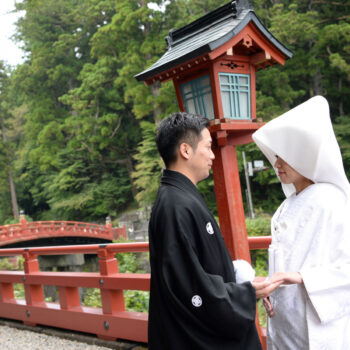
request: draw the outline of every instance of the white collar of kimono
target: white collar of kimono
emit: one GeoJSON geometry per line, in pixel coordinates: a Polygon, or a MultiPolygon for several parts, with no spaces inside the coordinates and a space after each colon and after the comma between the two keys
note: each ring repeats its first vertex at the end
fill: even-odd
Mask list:
{"type": "MultiPolygon", "coordinates": [[[[276,161],[276,154],[284,160],[292,167],[302,175],[316,183],[331,183],[341,188],[348,197],[350,194],[350,185],[345,174],[341,154],[332,126],[329,113],[329,108],[327,100],[321,96],[314,97],[267,123],[252,135],[253,139],[258,146],[273,166],[276,161]]],[[[288,197],[296,191],[293,184],[288,185],[282,184],[285,195],[288,197]]]]}

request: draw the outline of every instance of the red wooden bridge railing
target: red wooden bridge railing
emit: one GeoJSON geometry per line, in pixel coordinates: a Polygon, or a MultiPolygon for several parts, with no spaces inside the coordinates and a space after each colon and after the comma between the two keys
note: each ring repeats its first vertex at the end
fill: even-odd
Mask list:
{"type": "Polygon", "coordinates": [[[121,237],[126,238],[126,230],[125,226],[118,228],[113,228],[109,220],[106,221],[106,225],[101,225],[89,223],[69,221],[47,221],[27,222],[23,216],[20,220],[20,224],[15,224],[0,226],[0,246],[8,245],[19,242],[34,240],[42,238],[59,237],[84,237],[104,239],[112,241],[113,240],[121,237]]]}
{"type": "MultiPolygon", "coordinates": [[[[100,338],[109,340],[124,339],[139,342],[147,342],[147,335],[148,313],[126,311],[123,294],[123,290],[135,290],[150,291],[150,274],[131,274],[118,272],[118,264],[115,254],[125,252],[148,252],[148,243],[117,243],[115,244],[102,244],[29,248],[0,249],[0,256],[24,256],[24,271],[0,271],[0,317],[19,320],[29,325],[44,325],[95,334],[100,338]],[[61,255],[65,254],[97,254],[99,258],[99,272],[40,272],[37,257],[41,255],[61,255]],[[80,305],[79,287],[100,289],[102,308],[93,308],[80,305]],[[52,285],[57,287],[59,292],[59,303],[46,302],[44,298],[43,285],[52,285]],[[14,283],[24,284],[25,299],[16,299],[14,295],[14,283]]],[[[250,249],[266,249],[271,241],[271,237],[249,237],[250,249]]]]}

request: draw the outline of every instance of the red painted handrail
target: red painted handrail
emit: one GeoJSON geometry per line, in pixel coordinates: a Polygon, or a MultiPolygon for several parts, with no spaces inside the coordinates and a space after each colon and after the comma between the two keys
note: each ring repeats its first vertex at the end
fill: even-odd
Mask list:
{"type": "Polygon", "coordinates": [[[78,254],[97,254],[98,250],[103,250],[109,253],[136,252],[148,252],[149,246],[148,242],[143,242],[139,243],[121,243],[99,244],[80,245],[66,246],[37,247],[29,248],[16,248],[0,249],[0,256],[7,256],[22,255],[27,252],[34,255],[55,255],[78,254]]]}
{"type": "MultiPolygon", "coordinates": [[[[150,274],[137,274],[119,273],[117,260],[114,254],[126,252],[148,252],[149,248],[148,243],[117,243],[115,244],[101,244],[66,246],[1,249],[0,256],[24,256],[24,271],[0,271],[0,317],[5,318],[20,320],[29,325],[34,325],[38,324],[95,334],[100,338],[109,340],[124,339],[140,342],[147,342],[148,313],[125,311],[123,290],[137,290],[150,291],[150,274]],[[37,257],[41,255],[60,255],[63,254],[97,254],[99,258],[99,273],[81,272],[40,272],[37,257]],[[79,287],[100,289],[101,295],[102,308],[94,308],[82,306],[80,302],[79,287]],[[57,287],[59,292],[59,303],[44,302],[43,285],[52,285],[57,287]],[[25,300],[15,299],[13,283],[24,284],[25,300]]],[[[250,249],[266,249],[271,241],[271,237],[248,237],[250,249]]]]}
{"type": "Polygon", "coordinates": [[[96,334],[100,338],[114,340],[119,338],[142,342],[147,342],[147,331],[148,315],[145,313],[125,311],[123,290],[142,290],[149,291],[150,285],[150,274],[134,274],[118,273],[118,266],[115,252],[148,252],[148,243],[121,243],[112,244],[26,248],[0,249],[0,256],[15,256],[22,255],[24,259],[24,271],[0,271],[0,317],[20,320],[26,324],[33,325],[39,324],[96,334]],[[77,254],[81,253],[98,254],[100,273],[66,272],[45,272],[39,271],[37,256],[42,255],[77,254]],[[85,307],[80,304],[79,287],[100,289],[102,308],[85,307]],[[57,287],[59,292],[59,303],[50,303],[44,301],[43,285],[52,285],[57,287]],[[25,292],[25,300],[19,300],[14,297],[13,283],[23,283],[25,292]]]}
{"type": "Polygon", "coordinates": [[[125,226],[118,228],[113,228],[109,220],[105,225],[101,225],[89,223],[70,221],[45,221],[27,222],[25,218],[21,218],[20,223],[8,225],[0,226],[0,246],[8,245],[19,242],[34,240],[42,238],[59,237],[88,237],[104,239],[112,241],[113,240],[121,237],[126,238],[126,230],[125,226]]]}
{"type": "Polygon", "coordinates": [[[272,237],[270,236],[255,236],[253,237],[248,237],[248,241],[249,247],[250,250],[267,249],[271,243],[272,237]]]}

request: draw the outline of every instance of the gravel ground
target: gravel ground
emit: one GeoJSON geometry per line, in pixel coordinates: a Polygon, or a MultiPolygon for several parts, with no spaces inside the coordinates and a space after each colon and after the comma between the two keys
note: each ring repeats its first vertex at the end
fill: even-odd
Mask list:
{"type": "Polygon", "coordinates": [[[18,322],[6,321],[0,318],[0,350],[67,350],[107,350],[111,349],[124,350],[147,350],[147,347],[131,343],[117,342],[101,340],[95,336],[78,333],[73,333],[66,331],[51,328],[41,327],[34,327],[26,326],[18,322]]]}
{"type": "Polygon", "coordinates": [[[109,350],[110,348],[98,346],[60,338],[44,334],[9,327],[5,326],[0,326],[0,349],[7,350],[58,350],[68,349],[81,350],[109,350]]]}

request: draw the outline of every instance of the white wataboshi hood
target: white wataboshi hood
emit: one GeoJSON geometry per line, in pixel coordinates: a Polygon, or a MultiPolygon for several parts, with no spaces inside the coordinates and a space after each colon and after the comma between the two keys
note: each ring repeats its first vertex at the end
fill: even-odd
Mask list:
{"type": "MultiPolygon", "coordinates": [[[[274,167],[276,160],[276,155],[280,157],[302,175],[316,183],[330,183],[338,186],[350,199],[350,185],[345,174],[341,154],[332,126],[329,111],[329,106],[327,100],[321,96],[316,96],[310,99],[264,125],[252,135],[254,141],[265,155],[274,167]]],[[[282,184],[285,195],[288,197],[295,192],[295,188],[293,184],[286,185],[282,184]]]]}

